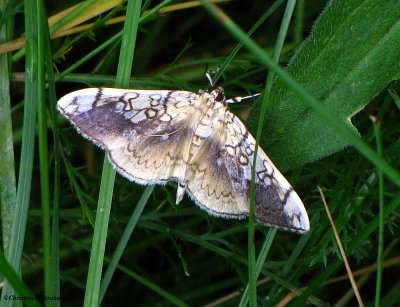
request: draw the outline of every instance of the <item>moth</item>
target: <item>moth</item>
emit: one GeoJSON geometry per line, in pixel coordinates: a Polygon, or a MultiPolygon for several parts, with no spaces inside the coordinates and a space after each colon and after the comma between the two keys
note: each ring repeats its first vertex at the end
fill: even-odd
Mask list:
{"type": "Polygon", "coordinates": [[[228,110],[227,104],[241,101],[241,97],[226,99],[222,88],[213,86],[207,91],[200,90],[196,93],[187,91],[163,90],[140,90],[109,88],[87,88],[67,94],[58,101],[57,108],[75,127],[82,135],[106,151],[110,162],[120,174],[130,180],[140,184],[165,184],[171,180],[177,183],[176,204],[181,201],[185,193],[202,209],[214,216],[228,218],[247,218],[249,213],[251,173],[253,163],[256,163],[255,185],[255,219],[264,225],[301,233],[307,232],[310,226],[308,216],[301,199],[260,147],[254,162],[255,140],[238,117],[228,110]]]}

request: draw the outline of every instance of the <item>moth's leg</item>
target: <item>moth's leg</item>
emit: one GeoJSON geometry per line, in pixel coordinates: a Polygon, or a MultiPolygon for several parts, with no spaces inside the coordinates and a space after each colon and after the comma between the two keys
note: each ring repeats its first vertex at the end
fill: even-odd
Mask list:
{"type": "Polygon", "coordinates": [[[187,186],[186,182],[179,182],[178,185],[176,197],[176,204],[179,204],[181,200],[182,200],[184,195],[186,191],[187,186]]]}
{"type": "Polygon", "coordinates": [[[211,75],[212,72],[211,71],[207,71],[205,74],[206,77],[209,82],[209,86],[212,87],[214,86],[213,83],[211,75]]]}
{"type": "Polygon", "coordinates": [[[214,87],[214,83],[212,79],[211,75],[216,75],[220,70],[219,66],[216,70],[210,70],[205,73],[205,75],[208,81],[209,81],[209,85],[210,87],[214,87]]]}

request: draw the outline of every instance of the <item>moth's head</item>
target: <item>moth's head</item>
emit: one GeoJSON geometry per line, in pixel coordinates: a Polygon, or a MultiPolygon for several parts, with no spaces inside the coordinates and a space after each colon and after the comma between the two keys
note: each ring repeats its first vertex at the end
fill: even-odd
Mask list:
{"type": "Polygon", "coordinates": [[[214,98],[215,101],[218,102],[224,102],[226,100],[224,92],[224,89],[221,87],[210,87],[208,91],[214,98]]]}

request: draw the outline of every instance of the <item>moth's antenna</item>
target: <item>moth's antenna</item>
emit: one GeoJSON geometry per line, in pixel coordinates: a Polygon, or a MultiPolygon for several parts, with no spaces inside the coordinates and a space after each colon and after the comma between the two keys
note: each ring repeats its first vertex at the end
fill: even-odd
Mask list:
{"type": "Polygon", "coordinates": [[[240,103],[242,100],[247,99],[253,98],[257,97],[261,95],[261,93],[257,93],[252,95],[241,97],[236,97],[229,99],[226,100],[225,103],[230,104],[236,103],[240,103]]]}

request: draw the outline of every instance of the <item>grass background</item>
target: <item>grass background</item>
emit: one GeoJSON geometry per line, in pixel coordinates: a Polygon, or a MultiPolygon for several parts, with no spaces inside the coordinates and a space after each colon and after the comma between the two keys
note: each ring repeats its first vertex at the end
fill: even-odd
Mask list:
{"type": "Polygon", "coordinates": [[[327,7],[327,1],[233,1],[218,5],[236,24],[219,14],[216,21],[210,12],[217,12],[215,8],[182,8],[173,1],[153,2],[87,1],[59,16],[72,3],[59,1],[44,7],[42,1],[25,1],[25,5],[2,1],[1,50],[16,50],[0,57],[1,82],[0,177],[2,237],[1,273],[8,278],[2,290],[1,306],[14,304],[3,297],[16,291],[18,295],[61,296],[62,300],[39,302],[48,305],[97,305],[100,300],[104,306],[129,302],[139,305],[244,305],[247,300],[243,292],[249,281],[248,267],[247,222],[211,218],[186,198],[178,207],[174,206],[176,189],[173,184],[154,188],[135,185],[114,174],[112,169],[102,162],[103,153],[83,139],[55,111],[56,99],[73,90],[91,86],[114,86],[147,89],[181,89],[195,91],[208,86],[204,74],[207,70],[222,67],[218,84],[224,87],[228,97],[242,96],[258,92],[269,93],[269,99],[264,102],[267,114],[260,117],[262,100],[248,101],[231,107],[243,119],[255,136],[260,123],[264,126],[259,142],[281,168],[304,201],[311,220],[311,233],[301,236],[256,226],[255,243],[256,269],[250,271],[250,280],[256,280],[256,272],[260,272],[257,289],[249,287],[250,304],[303,306],[305,300],[314,305],[352,306],[356,304],[332,230],[322,205],[317,186],[323,188],[364,302],[369,305],[396,306],[400,302],[398,219],[400,201],[399,180],[399,90],[400,10],[396,1],[334,1],[327,7]],[[271,86],[265,81],[272,71],[280,78],[271,86]],[[127,15],[125,20],[108,25],[115,17],[127,15]],[[243,32],[258,27],[249,39],[243,32]],[[66,36],[59,34],[71,28],[78,30],[66,36]],[[354,126],[348,124],[347,118],[360,110],[352,119],[354,126]],[[280,68],[273,64],[272,55],[279,59],[280,68]],[[287,34],[278,31],[289,22],[287,34]],[[50,29],[44,21],[52,15],[50,29]],[[360,132],[362,143],[355,135],[360,132]],[[21,271],[22,280],[15,273],[21,271]]]}

